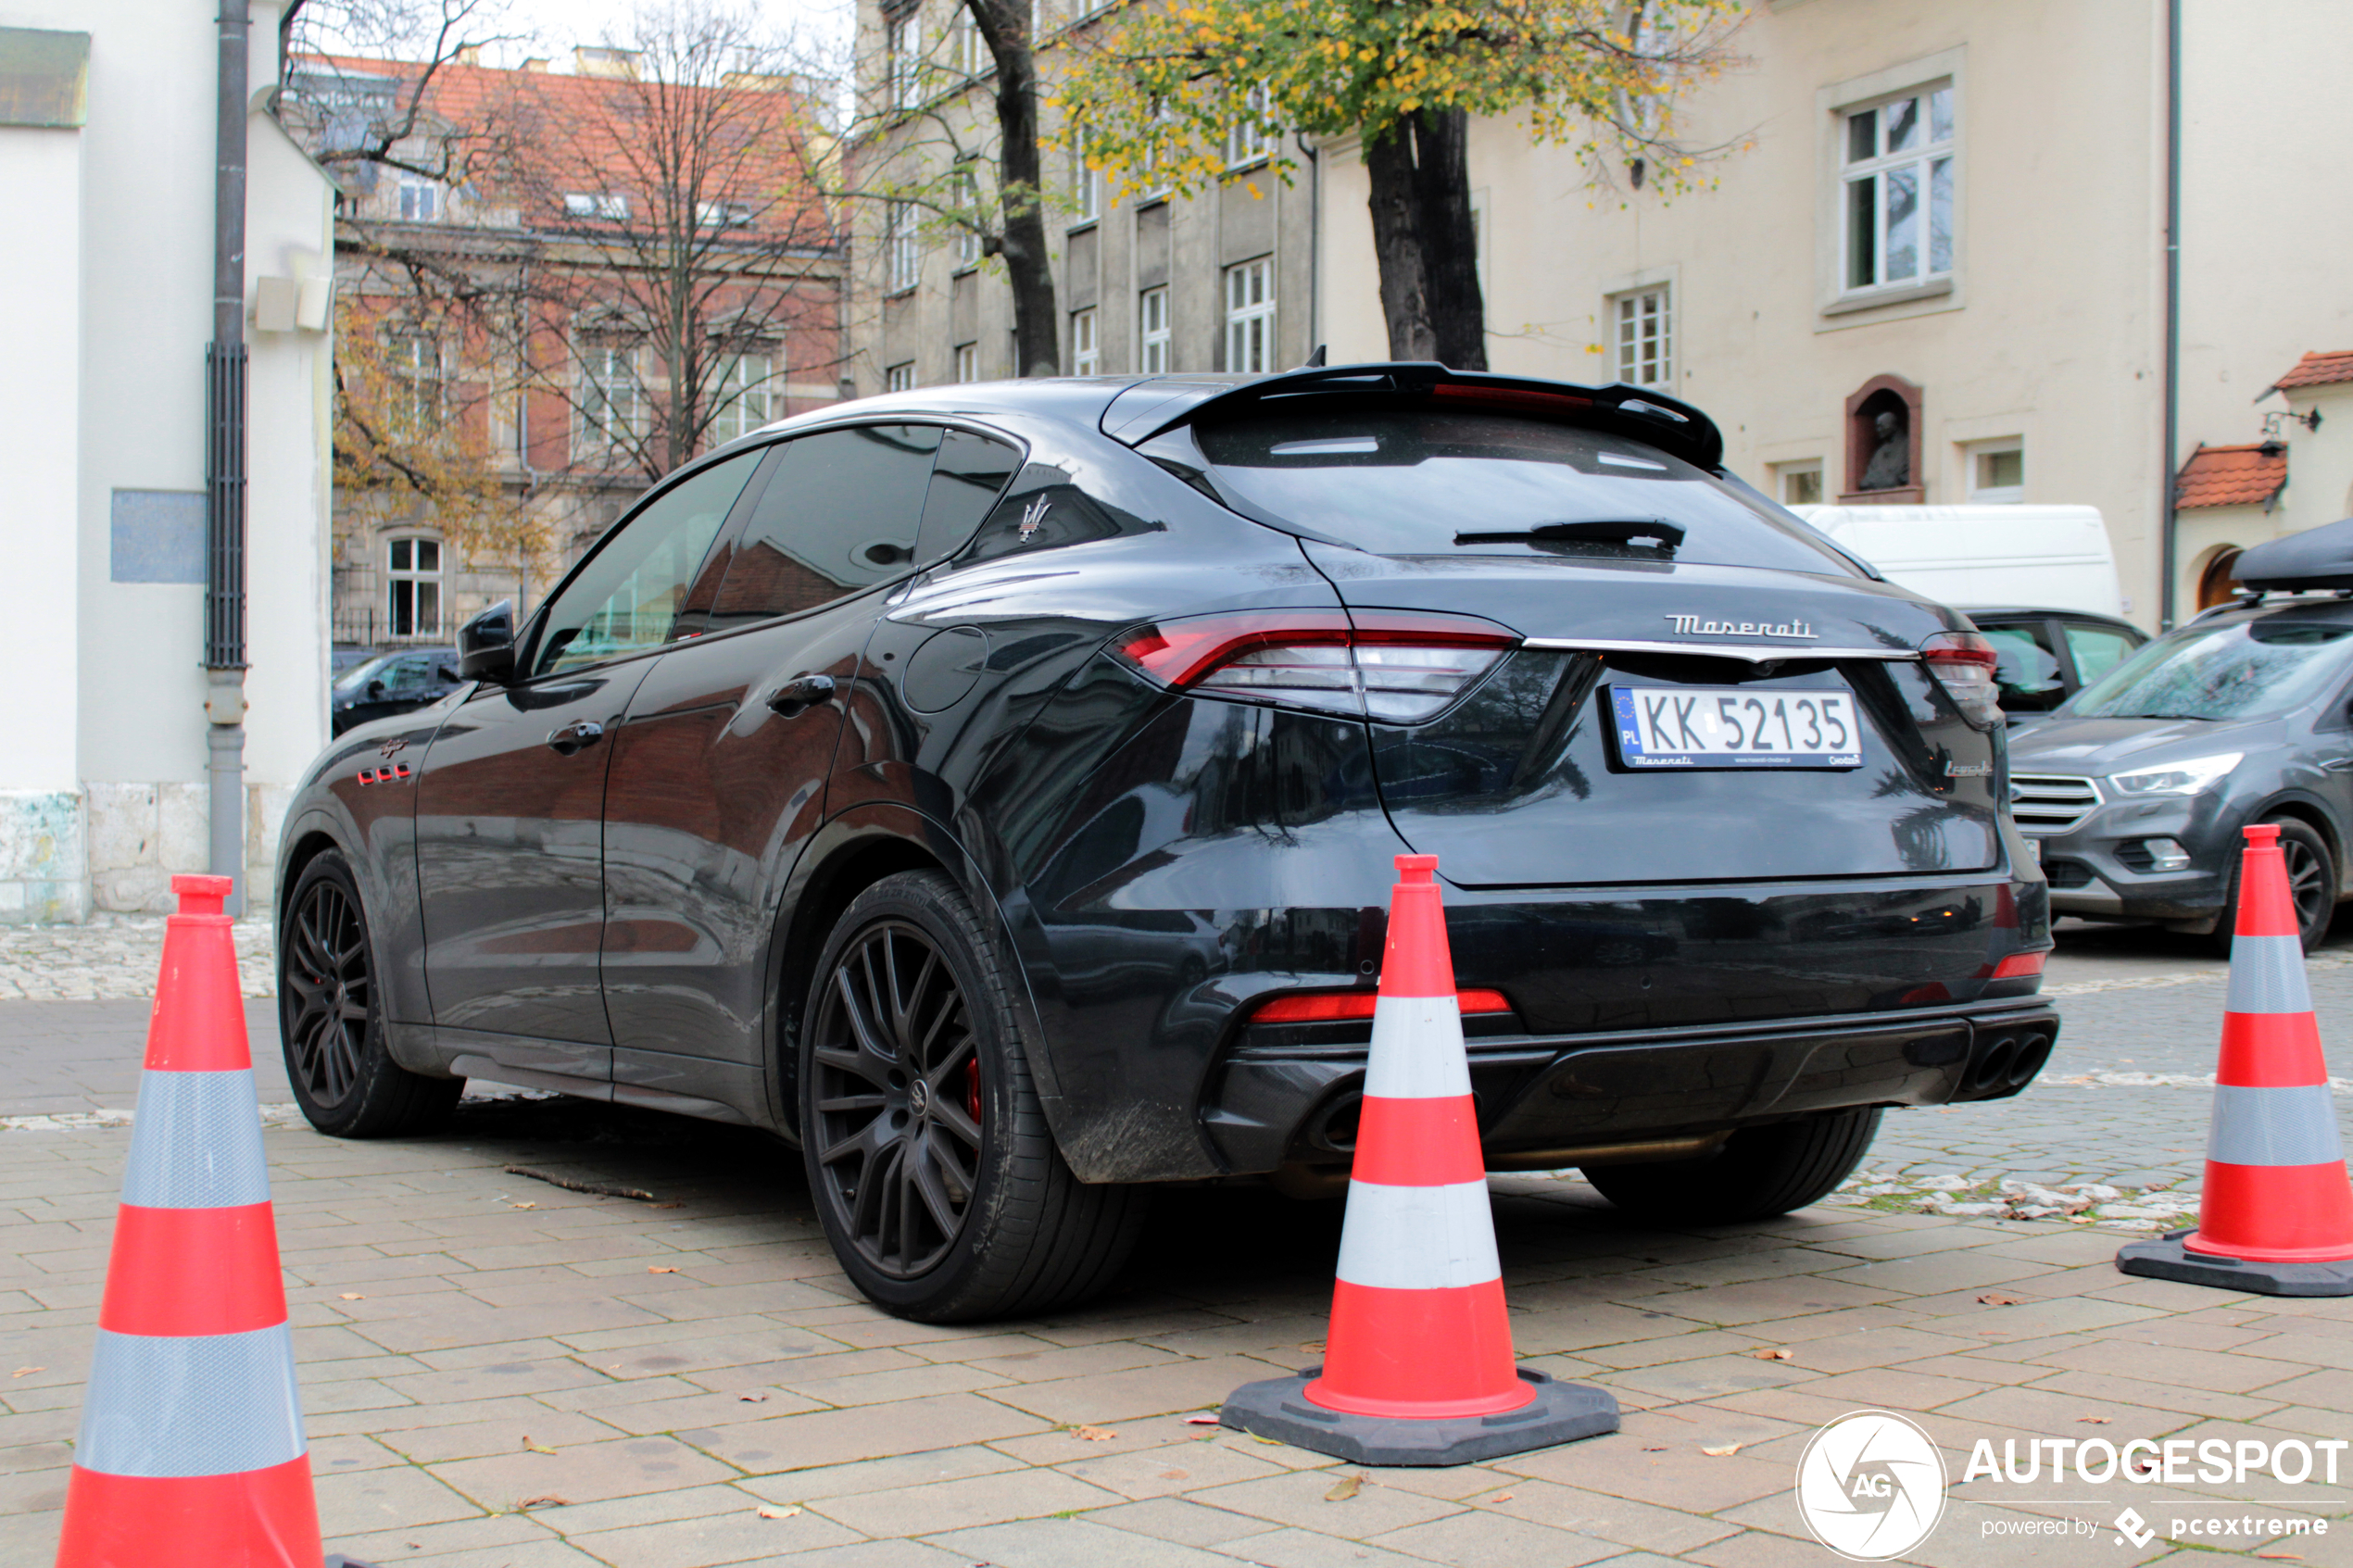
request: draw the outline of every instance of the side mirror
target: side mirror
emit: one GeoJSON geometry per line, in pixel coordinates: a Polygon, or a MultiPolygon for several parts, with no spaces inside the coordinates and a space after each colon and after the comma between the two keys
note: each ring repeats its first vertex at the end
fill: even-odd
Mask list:
{"type": "Polygon", "coordinates": [[[459,656],[460,678],[506,684],[515,677],[515,620],[513,601],[501,600],[460,626],[457,638],[459,656]]]}
{"type": "Polygon", "coordinates": [[[386,689],[384,682],[380,679],[371,679],[366,689],[366,696],[371,700],[383,698],[386,689]]]}

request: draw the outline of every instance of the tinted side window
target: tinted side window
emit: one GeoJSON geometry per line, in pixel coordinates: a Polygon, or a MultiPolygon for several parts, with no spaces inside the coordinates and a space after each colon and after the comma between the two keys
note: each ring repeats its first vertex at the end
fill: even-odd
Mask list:
{"type": "Polygon", "coordinates": [[[961,431],[950,431],[944,435],[936,458],[916,550],[916,560],[922,564],[938,560],[957,551],[974,534],[1021,463],[1021,453],[1007,444],[961,431]]]}
{"type": "Polygon", "coordinates": [[[762,455],[754,450],[709,468],[665,491],[623,522],[550,606],[534,665],[534,674],[560,671],[664,643],[706,553],[762,455]]]}
{"type": "Polygon", "coordinates": [[[2087,685],[2104,677],[2131,655],[2139,645],[2132,637],[2109,629],[2070,622],[2063,625],[2080,682],[2087,685]]]}
{"type": "Polygon", "coordinates": [[[714,628],[801,612],[906,573],[913,560],[940,430],[933,426],[889,424],[821,433],[788,443],[747,521],[710,616],[714,628]]]}
{"type": "Polygon", "coordinates": [[[2036,621],[1979,628],[1993,644],[1997,655],[1996,681],[2001,709],[2009,712],[2042,712],[2056,707],[2067,696],[2057,659],[2049,646],[2045,623],[2036,621]]]}

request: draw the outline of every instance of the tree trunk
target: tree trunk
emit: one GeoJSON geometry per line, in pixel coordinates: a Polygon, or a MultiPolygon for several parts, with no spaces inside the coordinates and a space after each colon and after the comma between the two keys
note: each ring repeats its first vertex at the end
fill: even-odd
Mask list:
{"type": "Polygon", "coordinates": [[[1037,82],[1027,0],[966,0],[997,69],[996,108],[1000,130],[999,182],[1004,214],[1000,253],[1006,264],[1013,296],[1017,374],[1051,377],[1059,369],[1059,320],[1042,201],[1041,160],[1038,136],[1037,82]]]}
{"type": "Polygon", "coordinates": [[[1401,360],[1436,360],[1458,370],[1485,370],[1483,297],[1478,279],[1476,232],[1472,221],[1466,168],[1467,116],[1461,110],[1418,110],[1365,149],[1370,185],[1369,205],[1390,356],[1401,360]]]}

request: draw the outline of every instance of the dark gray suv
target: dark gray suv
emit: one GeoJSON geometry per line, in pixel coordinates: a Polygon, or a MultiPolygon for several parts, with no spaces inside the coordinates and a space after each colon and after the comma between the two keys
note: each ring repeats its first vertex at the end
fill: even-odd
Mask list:
{"type": "Polygon", "coordinates": [[[2148,922],[2230,940],[2242,826],[2258,822],[2277,822],[2307,949],[2320,941],[2345,890],[2348,827],[2353,827],[2353,520],[2249,550],[2240,568],[2250,596],[2208,612],[2147,646],[2049,715],[2013,731],[2010,789],[2018,825],[2040,846],[2054,913],[2148,922]]]}

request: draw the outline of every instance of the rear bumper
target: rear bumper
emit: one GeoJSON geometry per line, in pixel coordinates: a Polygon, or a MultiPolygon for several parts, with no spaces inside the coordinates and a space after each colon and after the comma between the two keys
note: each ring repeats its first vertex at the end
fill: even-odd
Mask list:
{"type": "MultiPolygon", "coordinates": [[[[1550,1037],[1519,1035],[1482,1036],[1468,1043],[1482,1138],[1491,1164],[1524,1168],[1580,1163],[1569,1156],[1615,1146],[1692,1136],[1828,1110],[1873,1105],[1920,1106],[2014,1096],[2039,1072],[2058,1035],[2058,1016],[2045,1001],[2024,998],[2001,1004],[1550,1037]]],[[[1205,1131],[1227,1168],[1237,1173],[1268,1172],[1289,1162],[1339,1164],[1350,1160],[1367,1047],[1302,1039],[1239,1041],[1214,1077],[1202,1113],[1205,1131]]],[[[1306,1030],[1252,1032],[1305,1036],[1306,1030]]]]}

